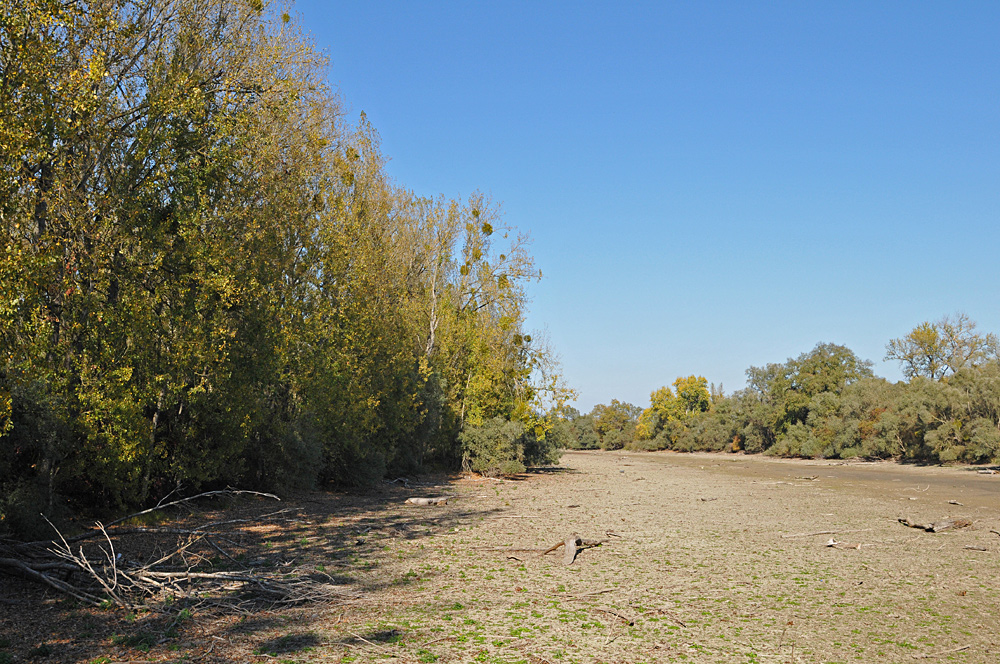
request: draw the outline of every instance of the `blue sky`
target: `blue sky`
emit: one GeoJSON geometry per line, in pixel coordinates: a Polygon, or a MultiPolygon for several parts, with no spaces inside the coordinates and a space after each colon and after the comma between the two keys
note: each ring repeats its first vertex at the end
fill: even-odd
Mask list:
{"type": "Polygon", "coordinates": [[[546,331],[583,411],[615,398],[646,406],[650,392],[682,375],[699,374],[731,391],[743,387],[747,367],[785,360],[825,341],[847,345],[892,381],[902,378],[895,363],[883,363],[885,344],[923,322],[962,310],[983,330],[1000,332],[997,257],[1000,235],[1000,6],[998,2],[635,2],[352,2],[300,0],[293,7],[307,32],[330,59],[330,81],[341,92],[351,119],[363,110],[380,133],[391,177],[421,195],[468,196],[478,188],[502,203],[506,222],[530,233],[543,281],[533,287],[529,327],[546,331]]]}

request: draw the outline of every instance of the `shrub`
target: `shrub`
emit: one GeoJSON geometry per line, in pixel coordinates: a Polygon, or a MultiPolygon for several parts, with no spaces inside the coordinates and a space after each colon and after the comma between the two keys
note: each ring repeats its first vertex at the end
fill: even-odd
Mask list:
{"type": "Polygon", "coordinates": [[[523,424],[497,417],[487,421],[483,426],[466,426],[460,434],[460,439],[463,449],[463,468],[467,471],[477,472],[489,477],[495,477],[524,472],[524,439],[525,429],[523,424]]]}

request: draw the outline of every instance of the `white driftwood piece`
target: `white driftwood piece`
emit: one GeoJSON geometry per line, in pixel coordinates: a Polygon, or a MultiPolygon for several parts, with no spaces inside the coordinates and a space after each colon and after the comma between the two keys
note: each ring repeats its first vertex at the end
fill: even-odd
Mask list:
{"type": "Polygon", "coordinates": [[[406,500],[405,503],[409,504],[425,506],[430,505],[447,505],[448,497],[411,497],[406,500]]]}

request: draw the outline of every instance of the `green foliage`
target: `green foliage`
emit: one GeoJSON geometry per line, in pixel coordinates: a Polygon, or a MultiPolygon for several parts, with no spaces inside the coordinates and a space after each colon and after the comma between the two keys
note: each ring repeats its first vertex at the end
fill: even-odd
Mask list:
{"type": "Polygon", "coordinates": [[[546,410],[569,394],[558,378],[551,354],[524,329],[527,281],[538,279],[526,238],[504,224],[497,205],[480,193],[465,201],[419,198],[388,181],[376,133],[363,116],[355,128],[343,124],[340,102],[324,82],[327,68],[280,5],[229,0],[156,0],[140,13],[126,0],[88,5],[28,0],[0,14],[0,242],[0,530],[25,530],[38,510],[52,515],[65,495],[80,503],[117,507],[151,502],[179,484],[189,491],[206,485],[309,486],[318,481],[373,483],[389,468],[415,468],[431,463],[456,467],[464,457],[458,431],[499,418],[517,420],[536,436],[527,455],[548,458],[546,410]]]}
{"type": "Polygon", "coordinates": [[[847,347],[820,343],[814,350],[784,363],[748,369],[748,387],[727,397],[713,398],[709,409],[680,417],[676,399],[667,387],[652,393],[652,404],[640,417],[639,430],[653,423],[654,436],[644,435],[631,446],[637,449],[656,449],[764,452],[782,456],[845,458],[911,459],[936,462],[1000,463],[1000,361],[984,360],[962,366],[939,381],[918,375],[909,382],[893,384],[871,375],[870,363],[859,360],[847,347]]]}
{"type": "Polygon", "coordinates": [[[497,477],[525,472],[524,458],[524,444],[525,428],[523,424],[496,417],[479,426],[471,425],[464,428],[460,436],[464,451],[463,465],[467,471],[477,472],[488,477],[497,477]]]}
{"type": "Polygon", "coordinates": [[[599,445],[599,438],[594,426],[595,421],[593,414],[581,414],[577,409],[570,407],[565,407],[562,411],[561,415],[555,418],[552,435],[553,442],[558,447],[566,449],[597,449],[599,445]]]}
{"type": "Polygon", "coordinates": [[[631,404],[613,399],[610,405],[599,404],[590,412],[594,419],[594,428],[599,438],[599,446],[606,450],[621,449],[635,439],[636,425],[642,409],[631,404]]]}
{"type": "Polygon", "coordinates": [[[635,437],[639,440],[670,439],[684,429],[672,423],[708,411],[713,403],[707,380],[703,377],[693,375],[688,377],[678,377],[673,384],[673,390],[668,387],[662,387],[652,393],[650,399],[652,405],[641,412],[635,427],[635,437]]]}
{"type": "Polygon", "coordinates": [[[529,466],[549,465],[558,462],[560,454],[557,441],[550,436],[541,435],[534,429],[520,422],[497,417],[481,425],[466,424],[459,437],[463,450],[463,466],[466,471],[476,472],[488,477],[496,477],[521,473],[529,466]]]}
{"type": "Polygon", "coordinates": [[[935,322],[923,322],[902,338],[891,340],[887,346],[885,360],[898,360],[907,379],[922,377],[936,380],[955,373],[962,368],[980,366],[988,361],[997,359],[1000,348],[1000,339],[994,334],[981,335],[975,332],[977,324],[961,312],[951,317],[946,316],[935,322]]]}

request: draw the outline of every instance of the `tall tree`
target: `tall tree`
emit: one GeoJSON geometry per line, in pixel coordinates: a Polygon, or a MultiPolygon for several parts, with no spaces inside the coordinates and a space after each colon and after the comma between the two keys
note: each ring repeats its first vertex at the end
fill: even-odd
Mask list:
{"type": "Polygon", "coordinates": [[[169,488],[209,483],[306,484],[316,479],[371,482],[393,465],[418,465],[428,456],[456,465],[462,458],[459,429],[499,418],[526,426],[525,459],[544,457],[545,395],[562,394],[551,353],[524,329],[527,282],[538,277],[525,236],[504,225],[499,207],[479,193],[464,201],[417,198],[388,179],[376,132],[363,116],[355,128],[344,125],[338,100],[325,83],[325,64],[280,4],[239,0],[105,0],[87,3],[22,0],[0,10],[0,399],[0,511],[8,496],[39,490],[51,506],[58,491],[105,504],[140,503],[169,488]]]}
{"type": "Polygon", "coordinates": [[[937,380],[954,373],[964,367],[977,367],[990,360],[997,358],[1000,350],[1000,341],[995,334],[980,335],[976,331],[977,324],[964,313],[958,313],[953,316],[945,316],[933,323],[927,321],[923,322],[902,338],[891,340],[887,346],[885,359],[899,361],[905,377],[912,379],[919,376],[937,380]]]}

